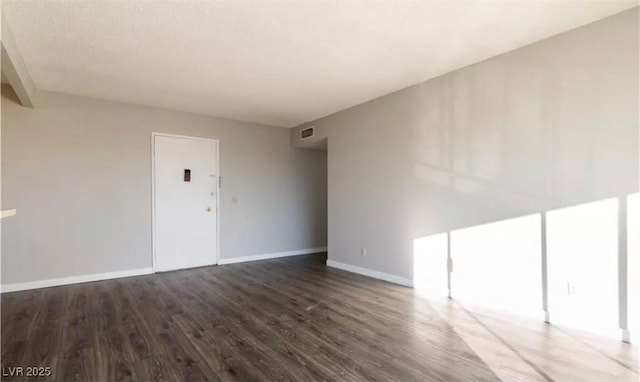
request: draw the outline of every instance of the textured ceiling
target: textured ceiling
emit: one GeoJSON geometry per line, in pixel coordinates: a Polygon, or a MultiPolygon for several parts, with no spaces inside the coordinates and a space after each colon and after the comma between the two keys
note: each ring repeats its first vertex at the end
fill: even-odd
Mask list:
{"type": "Polygon", "coordinates": [[[638,1],[522,0],[464,1],[214,1],[22,1],[2,0],[2,6],[36,87],[40,89],[175,109],[273,125],[289,127],[314,119],[493,56],[636,6],[638,1]]]}

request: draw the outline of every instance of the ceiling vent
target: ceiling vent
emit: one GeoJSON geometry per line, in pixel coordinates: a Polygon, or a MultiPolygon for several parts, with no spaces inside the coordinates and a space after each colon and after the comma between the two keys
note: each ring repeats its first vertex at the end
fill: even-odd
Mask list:
{"type": "Polygon", "coordinates": [[[311,138],[314,136],[314,130],[315,126],[312,126],[301,130],[300,133],[300,139],[302,140],[306,139],[311,138]]]}

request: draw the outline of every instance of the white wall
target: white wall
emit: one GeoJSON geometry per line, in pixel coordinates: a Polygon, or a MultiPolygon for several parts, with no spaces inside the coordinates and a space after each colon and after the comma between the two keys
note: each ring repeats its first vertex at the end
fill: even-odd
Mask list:
{"type": "Polygon", "coordinates": [[[222,259],[326,246],[326,152],[289,148],[289,130],[165,110],[51,93],[39,93],[37,109],[27,109],[17,104],[10,90],[3,86],[2,105],[2,205],[19,208],[19,215],[2,225],[2,283],[6,284],[151,267],[151,131],[214,138],[220,140],[220,161],[222,181],[220,214],[221,254],[222,259]],[[231,204],[231,197],[237,197],[239,203],[231,204]]]}
{"type": "Polygon", "coordinates": [[[316,125],[316,139],[328,138],[329,186],[329,260],[410,279],[412,275],[414,240],[432,235],[552,210],[558,208],[630,194],[638,190],[639,63],[638,10],[631,10],[508,53],[303,125],[291,132],[292,144],[299,145],[297,135],[300,128],[316,125]],[[367,256],[360,256],[360,247],[367,247],[367,256]]]}

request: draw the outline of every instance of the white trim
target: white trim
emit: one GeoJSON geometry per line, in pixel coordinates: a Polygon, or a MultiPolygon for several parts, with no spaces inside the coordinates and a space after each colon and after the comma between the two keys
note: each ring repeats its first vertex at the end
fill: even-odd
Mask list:
{"type": "Polygon", "coordinates": [[[311,254],[323,252],[327,252],[327,247],[319,247],[317,248],[302,249],[291,251],[262,254],[248,256],[223,259],[219,259],[219,265],[238,263],[278,258],[294,256],[311,254]]]}
{"type": "Polygon", "coordinates": [[[221,223],[220,214],[220,177],[220,147],[219,140],[210,138],[161,133],[151,132],[151,168],[152,180],[151,185],[152,219],[152,264],[153,274],[157,271],[155,267],[156,261],[156,239],[155,220],[156,216],[155,211],[155,137],[159,136],[210,141],[216,142],[216,174],[217,178],[216,189],[216,235],[216,261],[212,265],[220,264],[221,259],[220,248],[220,243],[221,239],[220,234],[220,227],[221,223]]]}
{"type": "Polygon", "coordinates": [[[338,262],[331,260],[327,260],[326,264],[327,266],[366,276],[373,278],[378,279],[408,287],[413,287],[413,280],[405,278],[395,275],[381,272],[348,264],[338,262]]]}
{"type": "Polygon", "coordinates": [[[94,274],[75,276],[60,278],[26,282],[2,285],[2,293],[51,287],[65,285],[82,283],[120,278],[144,275],[153,274],[153,268],[143,268],[141,269],[137,269],[94,274]]]}
{"type": "Polygon", "coordinates": [[[151,178],[151,201],[152,219],[151,223],[152,233],[152,244],[151,242],[152,251],[151,255],[152,265],[153,272],[155,273],[155,256],[156,250],[155,245],[156,241],[155,236],[156,238],[155,222],[156,218],[155,207],[155,134],[157,133],[152,132],[151,137],[151,178]]]}
{"type": "Polygon", "coordinates": [[[176,138],[190,139],[203,140],[208,141],[219,142],[217,139],[213,138],[202,137],[194,136],[183,135],[164,133],[152,132],[152,136],[160,136],[176,138]]]}
{"type": "Polygon", "coordinates": [[[621,335],[621,339],[623,342],[632,343],[636,343],[635,338],[632,339],[631,331],[627,329],[622,329],[621,335]]]}

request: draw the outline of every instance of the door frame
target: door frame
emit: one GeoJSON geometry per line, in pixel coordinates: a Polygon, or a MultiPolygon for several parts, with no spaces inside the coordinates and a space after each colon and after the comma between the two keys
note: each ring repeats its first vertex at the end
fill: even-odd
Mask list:
{"type": "Polygon", "coordinates": [[[220,155],[219,151],[220,147],[219,140],[210,138],[172,134],[152,132],[151,135],[151,196],[152,218],[152,269],[153,273],[157,273],[156,266],[156,209],[155,205],[156,201],[155,194],[155,136],[208,141],[214,142],[216,146],[216,174],[217,178],[216,187],[216,206],[215,210],[216,222],[216,257],[211,265],[218,265],[220,262],[220,179],[220,155]]]}

